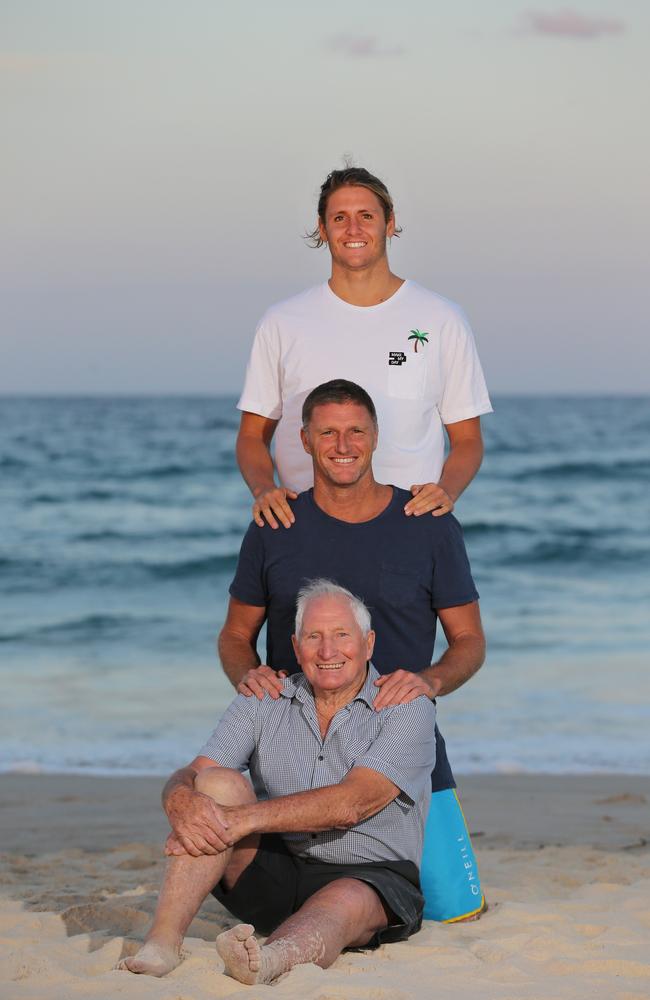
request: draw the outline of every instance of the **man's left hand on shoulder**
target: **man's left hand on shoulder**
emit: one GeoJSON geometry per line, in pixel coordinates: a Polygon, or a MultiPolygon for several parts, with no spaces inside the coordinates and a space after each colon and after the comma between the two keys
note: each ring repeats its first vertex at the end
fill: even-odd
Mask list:
{"type": "Polygon", "coordinates": [[[376,711],[389,707],[410,702],[423,695],[433,701],[439,691],[439,686],[436,681],[430,682],[420,674],[402,669],[398,669],[392,673],[379,677],[374,683],[380,690],[374,702],[374,707],[376,711]]]}
{"type": "Polygon", "coordinates": [[[407,502],[403,510],[407,516],[419,516],[431,512],[433,516],[439,516],[454,510],[454,500],[438,483],[427,483],[425,484],[414,484],[409,491],[413,494],[413,499],[407,502]]]}

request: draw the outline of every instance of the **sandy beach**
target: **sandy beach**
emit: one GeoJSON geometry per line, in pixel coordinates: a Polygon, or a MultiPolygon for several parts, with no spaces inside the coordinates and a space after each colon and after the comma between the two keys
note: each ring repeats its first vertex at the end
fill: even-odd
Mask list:
{"type": "Polygon", "coordinates": [[[190,928],[182,964],[162,981],[112,970],[119,958],[136,950],[151,916],[163,861],[160,848],[166,824],[159,808],[160,779],[2,775],[0,781],[3,828],[0,921],[1,938],[0,991],[3,1000],[136,997],[187,1000],[241,996],[323,1000],[434,997],[444,1000],[533,1000],[603,998],[610,1000],[646,1000],[650,995],[648,943],[650,928],[650,779],[638,776],[478,775],[459,781],[491,909],[480,921],[462,926],[427,923],[409,942],[386,946],[373,953],[346,953],[326,972],[312,965],[297,968],[273,987],[245,987],[225,977],[213,944],[217,933],[236,922],[211,899],[190,928]]]}

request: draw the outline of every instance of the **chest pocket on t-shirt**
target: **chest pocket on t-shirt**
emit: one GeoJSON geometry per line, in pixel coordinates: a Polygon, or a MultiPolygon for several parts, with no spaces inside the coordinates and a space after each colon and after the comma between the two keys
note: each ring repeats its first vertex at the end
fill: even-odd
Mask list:
{"type": "Polygon", "coordinates": [[[414,601],[419,582],[418,574],[414,569],[400,565],[382,563],[380,571],[379,588],[380,597],[394,607],[402,607],[414,601]]]}
{"type": "Polygon", "coordinates": [[[404,347],[403,355],[407,358],[400,364],[388,365],[387,388],[388,397],[406,399],[419,399],[424,396],[428,369],[428,359],[425,347],[416,353],[410,344],[404,347]]]}

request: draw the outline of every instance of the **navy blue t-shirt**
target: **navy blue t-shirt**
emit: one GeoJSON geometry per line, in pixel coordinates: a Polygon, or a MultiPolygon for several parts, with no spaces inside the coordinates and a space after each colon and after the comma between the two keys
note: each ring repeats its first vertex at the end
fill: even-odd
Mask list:
{"type": "MultiPolygon", "coordinates": [[[[478,599],[464,544],[461,527],[453,515],[408,517],[402,511],[411,494],[395,487],[388,508],[370,521],[352,524],[329,516],[316,505],[311,488],[291,503],[296,520],[290,529],[261,527],[252,522],[244,538],[230,595],[248,605],[267,608],[267,664],[276,670],[299,671],[291,643],[297,592],[307,581],[324,576],[349,589],[368,605],[376,638],[372,661],[382,675],[400,668],[418,672],[432,663],[437,621],[436,609],[466,604],[478,599]]],[[[442,738],[436,730],[436,766],[432,777],[434,790],[455,786],[442,738]]]]}

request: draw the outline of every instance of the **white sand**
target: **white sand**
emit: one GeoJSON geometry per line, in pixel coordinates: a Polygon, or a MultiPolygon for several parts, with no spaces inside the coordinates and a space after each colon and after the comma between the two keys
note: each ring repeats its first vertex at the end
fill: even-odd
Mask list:
{"type": "Polygon", "coordinates": [[[159,844],[165,824],[158,811],[159,782],[152,779],[105,779],[1,776],[0,781],[4,853],[0,873],[0,995],[3,1000],[73,1000],[78,997],[177,1000],[247,996],[323,1000],[399,1000],[416,997],[444,1000],[532,1000],[606,998],[610,1000],[647,1000],[650,996],[650,823],[650,778],[616,776],[562,778],[537,776],[476,776],[461,780],[464,801],[491,910],[476,924],[442,926],[429,923],[407,943],[384,946],[376,952],[345,954],[326,972],[314,966],[299,967],[272,987],[245,987],[223,976],[214,945],[216,934],[236,922],[212,899],[189,930],[183,963],[162,981],[112,970],[119,957],[136,951],[153,909],[162,862],[159,844]]]}

